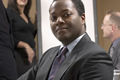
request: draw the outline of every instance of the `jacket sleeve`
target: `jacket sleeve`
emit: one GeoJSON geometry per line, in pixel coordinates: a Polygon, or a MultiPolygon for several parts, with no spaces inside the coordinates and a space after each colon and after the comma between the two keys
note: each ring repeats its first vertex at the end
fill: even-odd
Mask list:
{"type": "Polygon", "coordinates": [[[14,52],[13,45],[10,31],[11,29],[10,25],[9,25],[7,16],[6,11],[3,5],[2,0],[0,0],[0,80],[16,80],[17,78],[16,61],[15,63],[14,52]]]}
{"type": "Polygon", "coordinates": [[[81,71],[81,73],[79,79],[80,80],[113,80],[113,66],[111,58],[106,54],[108,53],[96,53],[96,54],[89,56],[89,58],[85,63],[81,71]]]}
{"type": "MultiPolygon", "coordinates": [[[[8,14],[9,19],[11,27],[12,27],[12,31],[13,32],[14,25],[13,27],[14,20],[13,17],[14,12],[12,8],[7,8],[6,10],[8,14]]],[[[15,48],[18,44],[20,40],[17,39],[13,37],[14,45],[15,48]]],[[[14,34],[12,33],[13,35],[14,37],[14,34]]]]}
{"type": "Polygon", "coordinates": [[[27,72],[17,79],[18,80],[35,80],[36,78],[36,76],[38,68],[38,64],[36,65],[27,71],[27,72]]]}

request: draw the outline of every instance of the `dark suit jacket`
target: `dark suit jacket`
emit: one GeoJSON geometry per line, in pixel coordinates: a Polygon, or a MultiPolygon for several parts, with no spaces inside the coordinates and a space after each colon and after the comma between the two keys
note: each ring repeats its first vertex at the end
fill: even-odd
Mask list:
{"type": "Polygon", "coordinates": [[[13,45],[13,43],[11,35],[11,30],[8,22],[9,22],[7,19],[7,17],[4,6],[3,5],[2,0],[0,0],[0,80],[16,80],[17,76],[16,68],[16,64],[13,52],[14,52],[13,45]]]}
{"type": "Polygon", "coordinates": [[[120,70],[120,40],[119,42],[115,48],[114,47],[114,52],[112,57],[114,68],[115,69],[116,69],[120,70]]]}
{"type": "MultiPolygon", "coordinates": [[[[61,66],[56,74],[54,79],[52,80],[113,80],[113,68],[112,61],[109,55],[100,47],[95,43],[91,41],[88,35],[86,33],[85,35],[79,42],[75,47],[73,50],[65,60],[61,66]]],[[[47,80],[49,72],[51,68],[52,63],[54,59],[58,52],[59,48],[60,47],[54,47],[45,52],[38,64],[34,67],[30,69],[27,73],[20,77],[18,80],[47,80]]]]}

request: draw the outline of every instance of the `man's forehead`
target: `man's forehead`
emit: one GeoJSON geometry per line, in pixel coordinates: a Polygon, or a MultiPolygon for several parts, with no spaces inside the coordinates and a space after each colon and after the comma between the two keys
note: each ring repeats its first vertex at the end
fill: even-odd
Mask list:
{"type": "Polygon", "coordinates": [[[69,10],[74,7],[73,2],[72,4],[71,0],[57,0],[59,1],[54,1],[51,6],[50,9],[50,13],[52,11],[53,13],[54,11],[59,9],[60,10],[69,10]]]}
{"type": "Polygon", "coordinates": [[[72,1],[70,0],[56,0],[58,1],[54,1],[51,6],[60,6],[69,5],[73,5],[72,1]]]}
{"type": "Polygon", "coordinates": [[[71,9],[65,9],[61,10],[57,10],[59,11],[53,10],[52,11],[51,9],[50,14],[62,13],[72,11],[71,9]]]}

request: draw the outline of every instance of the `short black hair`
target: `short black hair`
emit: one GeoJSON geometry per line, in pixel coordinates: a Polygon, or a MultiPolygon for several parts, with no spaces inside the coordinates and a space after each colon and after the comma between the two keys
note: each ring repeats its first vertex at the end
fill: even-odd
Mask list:
{"type": "Polygon", "coordinates": [[[80,17],[81,16],[82,16],[83,13],[85,13],[85,10],[83,2],[80,0],[71,0],[73,3],[80,17]]]}
{"type": "MultiPolygon", "coordinates": [[[[81,16],[82,16],[83,13],[85,13],[85,10],[83,2],[80,0],[71,0],[73,3],[75,7],[75,8],[77,11],[80,17],[81,16]]],[[[57,0],[53,0],[53,2],[55,1],[59,1],[57,0]]]]}

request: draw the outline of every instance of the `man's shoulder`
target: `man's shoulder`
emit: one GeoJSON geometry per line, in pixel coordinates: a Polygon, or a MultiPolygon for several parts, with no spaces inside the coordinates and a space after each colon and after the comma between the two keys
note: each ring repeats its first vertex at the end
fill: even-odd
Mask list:
{"type": "Polygon", "coordinates": [[[92,50],[90,51],[97,51],[97,52],[101,51],[104,52],[102,51],[106,52],[101,46],[96,43],[92,41],[88,42],[86,45],[86,47],[89,47],[87,48],[92,50]]]}
{"type": "Polygon", "coordinates": [[[59,50],[60,46],[54,46],[56,47],[52,47],[48,49],[45,53],[47,53],[53,51],[59,50]]]}

